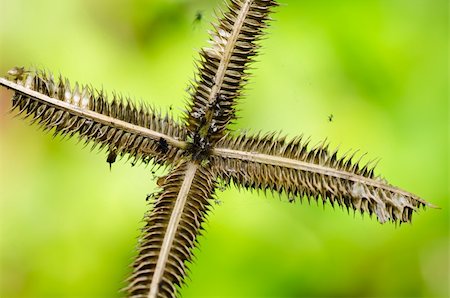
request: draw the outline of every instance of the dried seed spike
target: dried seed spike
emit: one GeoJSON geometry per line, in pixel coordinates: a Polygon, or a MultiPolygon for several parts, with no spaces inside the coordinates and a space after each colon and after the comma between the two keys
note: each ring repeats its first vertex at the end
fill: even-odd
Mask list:
{"type": "MultiPolygon", "coordinates": [[[[32,122],[38,122],[45,131],[55,128],[53,135],[60,134],[64,137],[71,137],[76,134],[88,141],[92,141],[101,147],[115,144],[120,136],[113,137],[116,130],[124,131],[132,135],[142,135],[148,138],[146,145],[152,154],[155,161],[161,163],[172,162],[186,144],[178,139],[186,135],[185,131],[169,117],[162,119],[145,110],[146,116],[137,121],[134,116],[135,112],[131,106],[123,104],[116,97],[113,103],[108,104],[102,90],[97,97],[91,93],[93,89],[76,83],[73,90],[70,87],[70,82],[60,76],[59,83],[53,82],[53,75],[39,70],[23,70],[21,77],[21,82],[25,82],[24,86],[0,77],[0,84],[14,90],[13,107],[22,115],[32,117],[32,122]],[[159,138],[164,138],[167,145],[163,153],[159,153],[156,149],[159,145],[159,138]],[[86,128],[85,123],[95,127],[90,134],[86,128]],[[110,117],[112,111],[116,117],[110,117]],[[56,119],[55,115],[60,115],[56,119]],[[126,123],[131,121],[136,123],[126,123]]],[[[130,144],[121,148],[121,154],[125,153],[136,154],[135,144],[130,144]]]]}
{"type": "Polygon", "coordinates": [[[199,73],[193,83],[192,99],[185,117],[188,127],[188,131],[193,139],[196,133],[202,138],[208,138],[212,145],[225,134],[226,127],[235,117],[235,111],[234,107],[237,98],[246,81],[248,64],[256,53],[257,41],[266,25],[270,8],[278,5],[273,1],[264,0],[226,1],[228,12],[220,12],[221,17],[218,23],[213,24],[210,41],[211,47],[202,49],[198,69],[199,73]]]}
{"type": "Polygon", "coordinates": [[[322,144],[311,149],[307,149],[305,144],[294,149],[298,151],[305,151],[306,154],[299,155],[292,151],[287,152],[276,149],[284,143],[284,139],[268,141],[267,137],[251,137],[242,134],[236,137],[222,138],[213,151],[213,160],[220,178],[228,183],[232,182],[245,188],[256,189],[268,189],[289,195],[293,193],[307,194],[309,203],[310,198],[334,201],[348,209],[358,210],[376,214],[381,223],[388,221],[411,221],[412,212],[405,212],[405,208],[415,210],[421,206],[432,206],[421,198],[390,185],[385,181],[373,178],[373,172],[360,170],[358,163],[352,165],[351,160],[356,153],[355,151],[350,158],[342,157],[336,161],[335,158],[317,158],[317,154],[331,156],[322,144]],[[367,201],[368,205],[363,205],[362,201],[367,201]],[[389,206],[397,206],[394,210],[389,206]]]}
{"type": "Polygon", "coordinates": [[[155,204],[153,209],[145,218],[147,223],[143,230],[140,243],[139,254],[133,266],[134,270],[129,279],[129,286],[125,289],[130,297],[138,296],[147,297],[174,297],[176,293],[176,286],[180,286],[186,273],[185,262],[193,260],[191,250],[197,243],[197,237],[201,232],[201,224],[204,220],[214,193],[215,184],[212,173],[208,169],[192,163],[182,163],[173,169],[161,184],[162,190],[155,197],[155,204]]]}

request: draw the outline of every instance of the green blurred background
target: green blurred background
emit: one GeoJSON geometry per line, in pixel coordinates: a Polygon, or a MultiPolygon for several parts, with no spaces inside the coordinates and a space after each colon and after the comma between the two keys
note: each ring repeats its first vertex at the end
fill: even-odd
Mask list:
{"type": "MultiPolygon", "coordinates": [[[[376,220],[314,204],[289,204],[285,197],[263,195],[232,189],[217,193],[221,203],[210,216],[186,285],[181,292],[187,297],[448,297],[449,233],[448,144],[448,5],[446,0],[284,0],[269,31],[271,37],[262,43],[261,55],[245,97],[240,102],[239,120],[234,129],[281,131],[292,137],[301,133],[312,137],[313,144],[326,138],[343,151],[357,147],[371,158],[382,157],[376,171],[391,182],[423,197],[443,209],[420,211],[411,225],[378,224],[376,220]],[[330,114],[334,115],[333,123],[327,120],[330,114]]],[[[150,169],[119,162],[109,171],[105,153],[91,153],[73,140],[61,141],[8,114],[10,93],[0,88],[0,297],[118,297],[129,269],[146,205],[145,196],[156,188],[150,169]]],[[[89,1],[85,0],[0,0],[0,74],[17,65],[42,67],[84,83],[117,91],[154,104],[165,110],[172,106],[175,116],[180,115],[187,99],[185,90],[188,80],[193,77],[196,50],[205,45],[214,9],[222,1],[178,0],[89,1]],[[204,16],[201,21],[193,21],[199,10],[204,16]]]]}

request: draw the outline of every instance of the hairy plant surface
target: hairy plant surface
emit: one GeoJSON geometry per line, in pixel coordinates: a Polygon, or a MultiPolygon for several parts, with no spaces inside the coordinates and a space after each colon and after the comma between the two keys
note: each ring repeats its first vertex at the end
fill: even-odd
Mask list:
{"type": "Polygon", "coordinates": [[[186,263],[192,260],[192,251],[202,230],[202,226],[219,182],[248,189],[267,190],[287,195],[290,201],[311,199],[376,216],[379,222],[410,222],[413,213],[421,207],[432,205],[415,195],[391,185],[374,174],[374,165],[361,165],[359,161],[354,161],[354,154],[340,155],[325,143],[312,147],[299,136],[289,141],[275,134],[256,135],[236,134],[229,130],[230,123],[236,119],[235,107],[248,78],[248,69],[258,51],[258,44],[270,19],[269,15],[277,3],[271,0],[232,0],[227,3],[227,9],[216,23],[211,33],[210,46],[201,50],[197,74],[190,89],[190,100],[182,123],[176,123],[171,117],[158,114],[151,108],[113,94],[109,100],[105,91],[95,89],[89,85],[70,84],[67,79],[39,70],[16,67],[8,72],[8,76],[0,79],[0,84],[14,91],[12,99],[13,109],[54,134],[70,137],[74,136],[95,148],[106,148],[108,152],[107,162],[111,164],[120,156],[127,156],[134,162],[151,162],[171,168],[168,175],[157,180],[161,190],[154,196],[154,205],[145,217],[146,224],[139,240],[140,248],[125,290],[129,297],[173,297],[186,278],[186,263]]]}

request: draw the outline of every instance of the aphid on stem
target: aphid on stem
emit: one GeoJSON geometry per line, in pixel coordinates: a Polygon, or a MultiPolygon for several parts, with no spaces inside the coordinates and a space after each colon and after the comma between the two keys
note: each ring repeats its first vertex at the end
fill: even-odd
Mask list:
{"type": "Polygon", "coordinates": [[[116,151],[114,150],[116,149],[111,149],[109,153],[107,159],[107,163],[109,163],[110,170],[111,170],[112,164],[116,161],[117,155],[116,151]]]}

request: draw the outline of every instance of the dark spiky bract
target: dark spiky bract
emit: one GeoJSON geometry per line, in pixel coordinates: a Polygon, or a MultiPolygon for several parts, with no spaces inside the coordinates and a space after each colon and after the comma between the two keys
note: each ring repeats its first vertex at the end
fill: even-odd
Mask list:
{"type": "Polygon", "coordinates": [[[258,46],[257,42],[261,37],[269,19],[269,13],[277,4],[271,0],[257,0],[253,1],[233,0],[228,3],[228,9],[211,32],[211,47],[205,48],[200,51],[200,58],[197,77],[192,83],[188,113],[185,117],[187,122],[187,129],[193,141],[193,151],[207,151],[216,141],[222,137],[228,125],[235,117],[235,104],[246,82],[248,74],[247,69],[257,52],[258,46]]]}
{"type": "Polygon", "coordinates": [[[39,123],[43,129],[58,135],[78,138],[108,151],[107,163],[113,164],[117,157],[127,155],[133,159],[132,166],[139,160],[168,166],[169,174],[158,179],[159,192],[150,196],[153,207],[145,217],[145,226],[139,239],[138,253],[125,292],[131,297],[174,297],[186,278],[186,263],[192,261],[193,249],[196,245],[213,198],[217,180],[252,190],[267,190],[288,195],[290,203],[305,197],[377,216],[379,221],[410,222],[413,211],[429,204],[417,196],[395,187],[375,176],[373,166],[361,166],[350,157],[338,156],[337,151],[329,151],[327,143],[311,148],[300,137],[289,141],[274,134],[250,136],[243,134],[234,137],[228,126],[235,118],[235,106],[248,78],[248,67],[257,53],[258,43],[270,19],[269,14],[277,4],[271,0],[229,0],[227,10],[214,26],[210,41],[212,46],[201,51],[197,77],[192,84],[191,100],[182,127],[167,115],[163,117],[144,105],[138,106],[116,94],[108,102],[105,92],[77,84],[72,88],[68,80],[60,77],[56,81],[50,73],[17,67],[9,71],[9,79],[0,78],[0,84],[13,90],[12,106],[18,113],[39,123]]]}
{"type": "Polygon", "coordinates": [[[61,77],[55,80],[53,75],[44,71],[36,70],[28,70],[19,76],[15,75],[14,82],[34,91],[72,106],[72,107],[61,106],[58,102],[54,104],[16,91],[12,100],[13,108],[26,117],[32,119],[32,123],[36,122],[45,130],[53,130],[55,135],[62,135],[71,137],[76,135],[87,143],[93,143],[93,150],[97,145],[100,150],[106,147],[110,152],[108,159],[109,164],[114,162],[116,156],[127,154],[135,160],[153,161],[158,164],[170,163],[180,157],[181,152],[178,148],[168,145],[161,150],[160,139],[137,132],[126,127],[139,126],[176,139],[185,139],[186,131],[167,116],[162,117],[152,109],[144,105],[136,106],[132,101],[114,93],[112,95],[112,100],[108,101],[106,93],[102,90],[94,90],[91,86],[75,84],[72,89],[69,81],[61,77]],[[98,119],[99,115],[107,117],[98,119]],[[123,122],[130,124],[123,126],[123,122]]]}
{"type": "Polygon", "coordinates": [[[385,180],[374,176],[374,167],[369,164],[361,167],[359,161],[353,162],[356,151],[348,157],[344,156],[338,157],[337,150],[331,152],[325,142],[312,148],[308,146],[309,141],[302,141],[301,137],[288,141],[284,138],[277,138],[275,134],[249,136],[242,134],[237,137],[227,137],[218,142],[216,148],[224,148],[252,156],[259,155],[263,160],[258,162],[243,158],[236,158],[213,156],[214,164],[218,166],[220,178],[228,184],[232,182],[237,186],[249,189],[271,190],[280,193],[285,193],[291,201],[295,198],[320,200],[325,204],[328,200],[332,206],[336,205],[364,213],[375,214],[381,223],[388,221],[410,222],[413,211],[428,204],[425,201],[414,195],[389,185],[385,180]],[[264,156],[281,158],[280,160],[263,162],[264,156]],[[290,162],[286,165],[285,160],[290,162]]]}
{"type": "MultiPolygon", "coordinates": [[[[160,291],[159,296],[164,297],[174,296],[179,286],[183,283],[183,279],[186,273],[186,263],[192,260],[192,249],[197,245],[197,239],[201,232],[201,225],[205,218],[207,212],[210,208],[210,200],[212,199],[215,186],[214,176],[209,168],[199,167],[195,174],[174,238],[164,273],[159,283],[160,291]]],[[[159,193],[152,210],[145,218],[146,223],[139,241],[140,246],[138,255],[133,265],[133,273],[129,279],[129,284],[126,290],[130,297],[147,297],[150,285],[155,272],[156,266],[161,248],[169,223],[170,218],[175,207],[175,203],[186,173],[186,163],[182,163],[171,171],[165,179],[164,185],[159,193]]]]}

